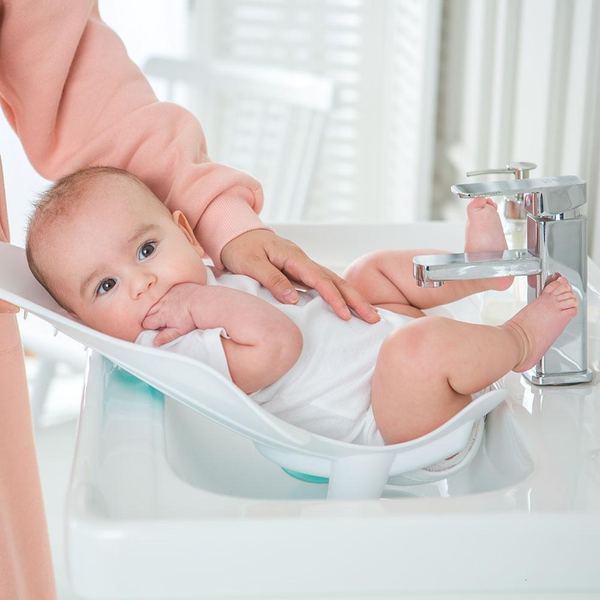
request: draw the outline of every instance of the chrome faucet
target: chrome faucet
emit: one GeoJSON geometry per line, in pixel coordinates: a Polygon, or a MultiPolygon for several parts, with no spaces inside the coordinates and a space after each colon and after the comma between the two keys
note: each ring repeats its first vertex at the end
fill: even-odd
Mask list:
{"type": "Polygon", "coordinates": [[[528,303],[538,297],[545,286],[557,273],[564,276],[572,286],[579,299],[578,313],[535,367],[523,374],[529,381],[537,385],[565,385],[592,381],[592,372],[587,366],[587,219],[579,210],[586,202],[586,182],[575,176],[554,177],[453,185],[452,192],[461,198],[523,195],[525,210],[527,214],[527,249],[496,252],[418,256],[413,259],[414,275],[418,285],[424,287],[437,287],[448,281],[479,279],[512,276],[528,276],[528,303]]]}

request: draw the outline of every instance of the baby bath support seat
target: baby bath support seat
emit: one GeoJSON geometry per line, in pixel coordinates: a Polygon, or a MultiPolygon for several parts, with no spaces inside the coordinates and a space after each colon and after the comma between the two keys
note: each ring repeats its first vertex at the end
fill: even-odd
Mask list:
{"type": "MultiPolygon", "coordinates": [[[[0,297],[49,322],[58,330],[98,352],[161,392],[228,428],[251,439],[261,454],[288,470],[312,476],[329,478],[328,499],[379,498],[388,480],[400,486],[421,481],[419,471],[462,450],[469,440],[474,424],[501,403],[508,393],[503,390],[494,390],[481,396],[443,425],[425,436],[402,444],[376,447],[369,447],[341,442],[308,432],[271,415],[255,403],[237,387],[217,372],[196,360],[157,348],[148,348],[108,336],[71,320],[35,279],[28,268],[24,249],[5,243],[0,243],[0,297]]],[[[481,440],[481,435],[461,463],[451,470],[429,475],[430,479],[443,479],[467,465],[474,455],[481,440]]]]}

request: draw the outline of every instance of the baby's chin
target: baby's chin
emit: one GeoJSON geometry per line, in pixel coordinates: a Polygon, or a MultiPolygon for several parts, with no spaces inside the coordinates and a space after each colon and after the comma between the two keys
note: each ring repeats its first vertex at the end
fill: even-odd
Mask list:
{"type": "Polygon", "coordinates": [[[144,328],[140,326],[134,333],[132,333],[126,341],[131,341],[129,342],[135,343],[139,336],[143,331],[147,331],[144,328]]]}
{"type": "Polygon", "coordinates": [[[113,330],[107,330],[101,332],[121,340],[130,342],[135,343],[140,334],[145,330],[140,325],[139,329],[134,330],[126,333],[120,332],[116,332],[113,330]]]}
{"type": "Polygon", "coordinates": [[[108,332],[109,334],[120,339],[134,343],[135,343],[140,334],[145,330],[140,323],[139,325],[135,327],[127,328],[127,332],[121,331],[116,332],[113,330],[112,332],[108,332]]]}

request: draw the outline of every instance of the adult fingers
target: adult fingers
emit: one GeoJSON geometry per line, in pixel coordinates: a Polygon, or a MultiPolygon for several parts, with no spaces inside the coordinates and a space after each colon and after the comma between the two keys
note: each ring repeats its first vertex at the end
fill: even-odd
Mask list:
{"type": "MultiPolygon", "coordinates": [[[[311,260],[296,244],[285,239],[277,237],[264,247],[267,261],[276,267],[279,273],[285,272],[285,281],[289,282],[288,276],[308,287],[316,290],[331,307],[340,318],[347,320],[351,319],[351,314],[342,295],[334,283],[330,275],[323,270],[320,265],[311,260]]],[[[258,279],[275,294],[267,282],[258,279]]],[[[292,294],[288,294],[287,298],[295,298],[292,294]]],[[[284,298],[284,302],[290,302],[284,298]]],[[[273,275],[274,279],[278,276],[273,275]]]]}
{"type": "Polygon", "coordinates": [[[285,260],[285,272],[298,281],[319,292],[322,297],[332,308],[338,316],[345,320],[351,319],[351,314],[345,298],[351,299],[350,308],[359,307],[358,315],[373,323],[376,319],[371,310],[367,302],[367,308],[361,305],[359,292],[352,290],[351,286],[334,273],[311,260],[303,253],[296,253],[285,260]]]}
{"type": "Polygon", "coordinates": [[[261,230],[252,230],[241,235],[227,243],[221,253],[221,259],[226,269],[234,273],[246,275],[253,278],[269,289],[276,299],[284,303],[294,303],[298,301],[299,297],[294,287],[281,270],[286,259],[297,247],[287,240],[281,238],[271,231],[261,230]],[[273,260],[269,254],[275,256],[278,260],[273,260]]]}
{"type": "Polygon", "coordinates": [[[347,282],[335,273],[310,259],[301,249],[285,239],[286,245],[272,245],[268,257],[270,261],[283,270],[288,277],[318,291],[323,298],[341,318],[347,320],[351,318],[350,307],[354,310],[358,316],[367,322],[372,323],[377,322],[380,318],[375,309],[347,282]],[[285,254],[281,255],[282,250],[285,254]]]}
{"type": "Polygon", "coordinates": [[[332,271],[320,265],[325,273],[327,273],[342,296],[348,307],[352,309],[357,315],[365,321],[371,323],[379,322],[380,317],[376,308],[371,305],[357,290],[345,280],[332,271]]]}
{"type": "Polygon", "coordinates": [[[266,254],[261,257],[253,260],[248,263],[244,273],[258,281],[269,290],[278,301],[288,304],[295,304],[299,299],[299,295],[294,286],[282,271],[271,263],[266,254]]]}
{"type": "Polygon", "coordinates": [[[310,261],[316,268],[315,275],[316,279],[311,282],[312,275],[310,271],[304,279],[308,284],[319,292],[323,298],[334,310],[338,316],[347,319],[351,316],[349,309],[352,309],[360,318],[369,323],[374,323],[381,320],[375,308],[356,290],[345,280],[334,272],[312,261],[310,261]]]}
{"type": "Polygon", "coordinates": [[[368,322],[376,322],[379,318],[375,311],[356,290],[334,273],[323,268],[312,260],[294,243],[266,230],[253,230],[235,238],[224,247],[221,253],[221,260],[230,271],[247,275],[255,279],[270,290],[274,297],[284,303],[296,303],[299,297],[290,280],[301,283],[305,287],[315,289],[340,317],[346,320],[352,318],[348,306],[354,309],[359,316],[368,322]]]}

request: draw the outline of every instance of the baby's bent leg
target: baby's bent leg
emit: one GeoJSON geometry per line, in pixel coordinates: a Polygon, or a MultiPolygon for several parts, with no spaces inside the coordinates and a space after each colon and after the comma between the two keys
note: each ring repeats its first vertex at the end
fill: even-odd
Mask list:
{"type": "Polygon", "coordinates": [[[412,322],[389,335],[382,345],[373,377],[371,397],[375,420],[386,444],[400,443],[425,435],[443,424],[471,402],[471,394],[484,388],[509,372],[522,360],[523,346],[518,335],[510,328],[470,324],[440,317],[428,317],[412,322]]]}
{"type": "MultiPolygon", "coordinates": [[[[414,281],[412,259],[418,254],[440,254],[445,252],[424,249],[408,251],[384,251],[372,253],[359,259],[346,270],[344,277],[374,305],[382,306],[406,314],[412,314],[402,307],[406,305],[419,309],[425,309],[455,301],[472,294],[490,289],[506,290],[511,284],[513,279],[509,277],[475,281],[455,282],[446,282],[441,288],[419,288],[414,281]]],[[[464,252],[502,251],[507,249],[506,241],[495,203],[491,199],[474,198],[467,207],[468,218],[465,235],[464,252]]],[[[424,316],[420,313],[412,316],[424,316]]]]}
{"type": "Polygon", "coordinates": [[[417,286],[413,273],[413,258],[418,255],[435,254],[448,254],[444,251],[427,249],[376,251],[359,258],[348,267],[342,276],[352,285],[373,305],[382,306],[397,304],[411,306],[421,310],[449,303],[490,288],[490,280],[478,280],[446,282],[441,288],[422,288],[417,286]]]}

